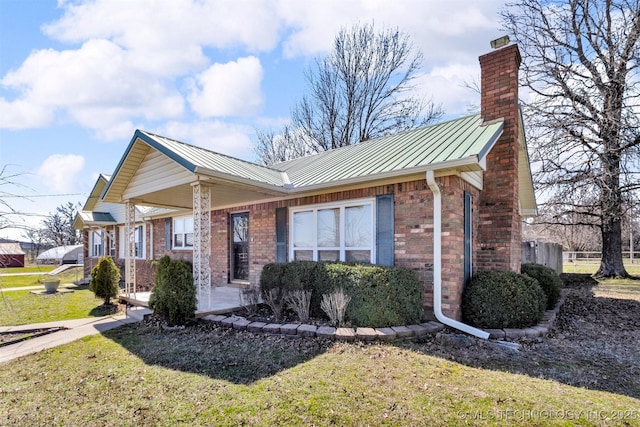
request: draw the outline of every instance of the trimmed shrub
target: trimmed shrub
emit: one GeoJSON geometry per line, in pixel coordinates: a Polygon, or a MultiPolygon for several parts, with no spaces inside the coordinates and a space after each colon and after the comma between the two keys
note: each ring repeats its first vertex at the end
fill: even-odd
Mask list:
{"type": "Polygon", "coordinates": [[[546,296],[546,309],[548,310],[553,308],[559,300],[562,286],[562,281],[557,273],[552,269],[543,265],[534,263],[527,263],[521,265],[521,273],[525,274],[537,280],[539,284],[546,296]]]}
{"type": "Polygon", "coordinates": [[[342,288],[351,298],[345,317],[354,326],[381,327],[411,324],[419,321],[422,316],[422,287],[415,273],[405,268],[358,264],[312,262],[307,260],[288,263],[275,263],[264,265],[259,283],[264,302],[281,299],[294,290],[312,290],[310,313],[316,317],[326,317],[321,306],[323,296],[342,288]]]}
{"type": "Polygon", "coordinates": [[[412,324],[417,322],[421,319],[423,310],[422,295],[422,287],[415,273],[405,268],[368,265],[326,264],[326,268],[328,284],[331,291],[341,288],[351,297],[351,301],[346,310],[346,318],[353,326],[374,327],[383,327],[412,324]]]}
{"type": "Polygon", "coordinates": [[[105,305],[109,305],[111,298],[117,298],[119,291],[119,283],[121,276],[119,269],[110,257],[104,257],[100,259],[98,264],[92,269],[91,273],[90,290],[94,293],[97,298],[103,299],[105,305]]]}
{"type": "Polygon", "coordinates": [[[157,262],[155,285],[150,296],[149,305],[154,311],[165,319],[170,326],[177,325],[183,325],[195,317],[197,307],[196,288],[194,282],[191,263],[182,259],[178,260],[173,260],[166,255],[157,262]]]}
{"type": "Polygon", "coordinates": [[[546,301],[546,296],[536,280],[528,276],[509,271],[502,271],[501,270],[480,272],[474,275],[463,293],[462,307],[464,321],[481,328],[520,328],[534,325],[541,319],[544,312],[546,301]]]}

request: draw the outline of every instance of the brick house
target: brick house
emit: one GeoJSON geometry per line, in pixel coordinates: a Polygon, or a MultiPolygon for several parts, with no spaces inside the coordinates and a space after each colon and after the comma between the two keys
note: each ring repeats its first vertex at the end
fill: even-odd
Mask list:
{"type": "Polygon", "coordinates": [[[441,313],[455,320],[461,317],[461,297],[464,284],[475,271],[497,268],[519,270],[521,259],[521,218],[537,213],[518,99],[518,70],[521,59],[517,45],[508,45],[481,56],[481,113],[266,167],[250,163],[140,130],[136,131],[112,177],[101,176],[75,226],[85,230],[86,260],[106,253],[124,264],[125,293],[151,289],[154,280],[151,261],[167,254],[192,261],[199,299],[208,295],[212,286],[257,284],[265,263],[298,260],[327,260],[360,261],[406,267],[416,271],[424,288],[425,319],[441,313]]]}

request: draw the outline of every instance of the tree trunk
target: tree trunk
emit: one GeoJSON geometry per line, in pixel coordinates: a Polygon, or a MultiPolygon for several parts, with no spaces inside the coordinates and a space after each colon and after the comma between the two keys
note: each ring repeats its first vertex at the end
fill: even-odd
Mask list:
{"type": "Polygon", "coordinates": [[[600,267],[596,273],[596,277],[619,278],[627,278],[629,275],[624,267],[622,253],[622,237],[621,222],[619,218],[607,217],[602,220],[602,254],[600,267]]]}
{"type": "Polygon", "coordinates": [[[601,263],[600,267],[596,273],[596,277],[619,278],[625,278],[630,277],[623,264],[622,251],[622,194],[620,188],[620,158],[616,150],[612,149],[602,155],[603,174],[601,178],[600,194],[601,214],[602,250],[601,263]]]}

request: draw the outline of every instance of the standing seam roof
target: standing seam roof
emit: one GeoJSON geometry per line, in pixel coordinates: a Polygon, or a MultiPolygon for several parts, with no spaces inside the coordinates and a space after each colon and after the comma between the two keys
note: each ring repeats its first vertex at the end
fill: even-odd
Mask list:
{"type": "Polygon", "coordinates": [[[423,128],[412,130],[341,148],[300,159],[273,165],[287,172],[295,187],[302,187],[397,171],[414,168],[434,166],[438,164],[468,158],[477,161],[483,156],[501,133],[503,125],[502,120],[483,125],[479,115],[473,115],[423,128]]]}

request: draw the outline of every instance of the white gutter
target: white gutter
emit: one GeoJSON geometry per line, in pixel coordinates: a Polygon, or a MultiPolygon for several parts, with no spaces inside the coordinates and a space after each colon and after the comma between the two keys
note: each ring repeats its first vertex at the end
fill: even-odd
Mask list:
{"type": "Polygon", "coordinates": [[[433,222],[433,272],[434,294],[434,313],[438,321],[444,324],[482,339],[488,339],[490,334],[480,329],[471,326],[446,316],[442,313],[442,286],[441,245],[441,192],[439,187],[435,180],[434,171],[428,170],[426,173],[426,180],[433,194],[433,222]]]}

